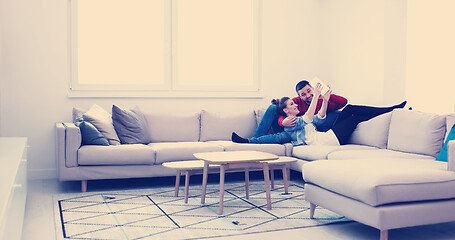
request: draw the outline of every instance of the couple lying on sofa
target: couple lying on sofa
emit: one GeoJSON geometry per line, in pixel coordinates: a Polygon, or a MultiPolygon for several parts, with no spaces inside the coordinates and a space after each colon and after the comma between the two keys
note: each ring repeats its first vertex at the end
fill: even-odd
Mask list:
{"type": "Polygon", "coordinates": [[[297,84],[296,89],[299,96],[293,99],[286,97],[272,101],[272,105],[266,111],[253,137],[248,139],[240,137],[234,131],[232,134],[232,141],[239,143],[283,143],[290,142],[294,145],[342,145],[347,144],[357,125],[361,122],[366,121],[377,116],[391,111],[396,108],[404,108],[406,101],[392,107],[378,107],[351,105],[347,105],[341,112],[336,111],[346,105],[347,100],[340,96],[334,95],[330,89],[323,95],[321,95],[322,87],[319,83],[314,88],[306,81],[302,81],[297,84]],[[327,121],[327,110],[332,112],[331,120],[327,121]],[[266,135],[270,128],[278,133],[266,135]],[[279,115],[277,123],[274,123],[275,119],[274,115],[279,115]],[[329,127],[328,132],[322,129],[329,127]],[[334,122],[333,120],[334,114],[336,118],[334,122]],[[280,130],[284,127],[284,131],[280,130]]]}

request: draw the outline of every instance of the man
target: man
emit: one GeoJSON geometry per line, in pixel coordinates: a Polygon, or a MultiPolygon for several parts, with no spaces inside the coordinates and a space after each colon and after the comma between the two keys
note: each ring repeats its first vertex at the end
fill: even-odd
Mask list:
{"type": "MultiPolygon", "coordinates": [[[[253,136],[254,143],[275,143],[282,144],[291,142],[291,138],[288,133],[284,132],[284,127],[291,127],[295,125],[297,117],[290,117],[286,118],[278,114],[278,110],[276,105],[272,104],[266,110],[253,136]],[[270,131],[273,134],[269,134],[270,131]]],[[[313,87],[305,80],[301,80],[296,86],[296,91],[299,96],[292,99],[298,106],[300,113],[296,116],[301,116],[305,114],[308,109],[313,97],[313,87]]],[[[339,95],[331,94],[327,110],[327,119],[324,125],[320,126],[319,131],[326,131],[331,128],[332,125],[339,113],[339,109],[343,108],[347,103],[347,99],[339,95]]],[[[249,143],[250,140],[240,137],[236,133],[232,133],[232,141],[240,143],[249,143]]],[[[323,100],[321,97],[318,101],[315,113],[319,111],[322,105],[323,100]]]]}

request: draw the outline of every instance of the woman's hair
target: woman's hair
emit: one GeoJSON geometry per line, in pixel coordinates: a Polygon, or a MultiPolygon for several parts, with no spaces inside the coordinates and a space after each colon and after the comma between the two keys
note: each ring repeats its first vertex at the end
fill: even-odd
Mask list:
{"type": "Polygon", "coordinates": [[[283,97],[280,99],[274,99],[270,102],[273,104],[277,106],[278,112],[279,114],[283,116],[287,116],[283,109],[287,108],[287,106],[286,101],[290,99],[289,97],[283,97]]]}

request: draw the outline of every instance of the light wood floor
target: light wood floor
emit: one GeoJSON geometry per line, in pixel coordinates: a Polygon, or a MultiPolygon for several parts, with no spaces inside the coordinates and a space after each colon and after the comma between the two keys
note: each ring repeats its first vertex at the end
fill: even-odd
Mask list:
{"type": "MultiPolygon", "coordinates": [[[[55,230],[52,195],[60,193],[76,192],[80,192],[80,183],[76,182],[61,182],[54,179],[52,180],[33,180],[29,181],[27,202],[22,237],[23,240],[36,240],[61,239],[56,237],[55,230]]],[[[336,239],[347,240],[356,239],[375,240],[379,239],[379,231],[371,227],[358,223],[351,223],[337,224],[319,227],[255,234],[231,237],[227,237],[213,238],[220,240],[232,239],[239,240],[246,239],[250,240],[255,239],[267,240],[284,239],[315,239],[319,240],[324,239],[336,239]]],[[[391,230],[389,233],[389,240],[404,240],[433,239],[444,240],[455,239],[455,222],[447,223],[391,230]]],[[[114,180],[104,181],[89,181],[88,191],[112,190],[151,187],[162,185],[174,186],[174,178],[163,178],[156,182],[151,182],[155,179],[114,180]]]]}

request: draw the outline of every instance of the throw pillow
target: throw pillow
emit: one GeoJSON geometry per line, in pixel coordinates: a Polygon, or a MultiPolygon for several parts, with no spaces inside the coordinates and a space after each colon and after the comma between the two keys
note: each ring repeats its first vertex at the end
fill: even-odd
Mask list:
{"type": "Polygon", "coordinates": [[[144,116],[138,107],[134,109],[130,110],[122,109],[115,105],[113,105],[112,110],[112,118],[114,127],[122,144],[146,144],[150,143],[149,133],[147,123],[144,116]]]}
{"type": "Polygon", "coordinates": [[[441,150],[436,158],[437,161],[442,161],[447,162],[448,160],[447,156],[448,146],[448,142],[451,140],[455,140],[455,125],[453,125],[451,129],[441,150]]]}
{"type": "Polygon", "coordinates": [[[79,127],[81,132],[81,145],[99,145],[108,146],[109,144],[108,139],[98,131],[95,126],[88,122],[83,120],[82,114],[77,114],[75,117],[75,122],[74,120],[75,125],[79,127]]]}
{"type": "Polygon", "coordinates": [[[99,106],[95,104],[87,111],[83,115],[84,120],[89,122],[95,126],[108,140],[110,145],[119,145],[120,141],[113,125],[112,117],[110,113],[109,113],[99,106]]]}
{"type": "Polygon", "coordinates": [[[73,123],[77,123],[76,122],[81,120],[82,116],[86,111],[87,113],[87,109],[77,108],[78,107],[73,107],[72,112],[72,117],[73,123]]]}

